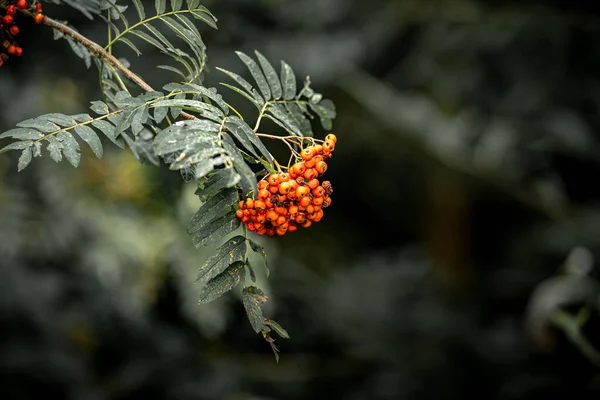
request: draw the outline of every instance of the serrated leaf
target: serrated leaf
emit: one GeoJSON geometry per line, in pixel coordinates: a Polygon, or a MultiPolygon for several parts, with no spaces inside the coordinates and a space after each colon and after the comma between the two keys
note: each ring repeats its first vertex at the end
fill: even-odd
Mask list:
{"type": "MultiPolygon", "coordinates": [[[[268,162],[272,164],[274,159],[272,155],[264,145],[260,139],[248,124],[236,116],[231,116],[228,120],[225,125],[229,129],[236,135],[236,139],[239,136],[245,136],[256,148],[265,158],[268,162]]],[[[251,153],[255,154],[252,149],[248,149],[251,153]]]]}
{"type": "Polygon", "coordinates": [[[269,85],[266,80],[265,76],[256,62],[250,57],[244,53],[237,51],[236,53],[241,60],[247,67],[258,86],[258,88],[262,95],[265,100],[271,99],[271,93],[269,85]]]}
{"type": "Polygon", "coordinates": [[[166,4],[166,0],[155,0],[155,5],[156,13],[158,14],[162,14],[165,12],[166,4]]]}
{"type": "Polygon", "coordinates": [[[124,149],[124,144],[121,138],[116,138],[115,135],[116,131],[116,127],[110,123],[106,121],[102,120],[96,120],[92,122],[91,121],[91,125],[102,132],[108,139],[119,147],[124,149]]]}
{"type": "Polygon", "coordinates": [[[39,117],[45,119],[62,127],[70,127],[76,124],[77,123],[74,119],[73,117],[62,114],[56,113],[52,113],[50,114],[46,114],[39,117]]]}
{"type": "Polygon", "coordinates": [[[242,191],[243,196],[256,195],[258,191],[256,177],[254,173],[246,163],[239,150],[229,135],[225,134],[223,136],[223,146],[229,155],[237,173],[242,177],[238,185],[242,191]]]}
{"type": "Polygon", "coordinates": [[[56,136],[57,138],[62,144],[63,153],[65,157],[73,167],[78,167],[80,160],[80,149],[79,145],[76,141],[71,134],[64,131],[60,131],[56,136]]]}
{"type": "Polygon", "coordinates": [[[200,200],[204,202],[212,195],[224,188],[228,187],[232,187],[237,184],[240,178],[238,174],[231,167],[220,169],[211,174],[207,179],[198,179],[198,184],[199,186],[195,193],[195,194],[199,196],[200,200]]]}
{"type": "Polygon", "coordinates": [[[42,146],[41,142],[34,142],[33,145],[33,156],[36,157],[41,157],[42,154],[41,153],[42,146]]]}
{"type": "Polygon", "coordinates": [[[8,138],[11,137],[15,139],[24,140],[37,140],[42,138],[45,136],[41,133],[36,131],[31,128],[15,128],[7,131],[0,135],[0,139],[8,138]]]}
{"type": "Polygon", "coordinates": [[[229,267],[223,272],[208,282],[203,288],[200,293],[199,300],[202,303],[208,303],[215,300],[234,288],[240,283],[244,266],[244,262],[236,262],[229,267]]]}
{"type": "Polygon", "coordinates": [[[188,233],[192,234],[198,231],[215,219],[220,217],[232,209],[233,205],[237,202],[239,198],[236,190],[232,188],[228,188],[219,192],[208,200],[205,204],[202,205],[193,217],[188,226],[188,233]]]}
{"type": "Polygon", "coordinates": [[[227,241],[227,242],[217,249],[216,253],[211,256],[201,267],[196,278],[196,282],[208,282],[214,277],[221,273],[232,264],[238,261],[244,261],[247,247],[245,238],[242,236],[235,236],[227,241]]]}
{"type": "Polygon", "coordinates": [[[87,126],[83,125],[79,125],[74,128],[75,131],[79,136],[83,140],[88,144],[98,159],[103,157],[103,149],[102,144],[98,136],[92,129],[87,126]]]}
{"type": "Polygon", "coordinates": [[[332,130],[332,120],[336,118],[336,113],[334,103],[330,100],[327,99],[322,101],[318,104],[309,104],[309,107],[319,116],[322,125],[325,130],[332,130]]]}
{"type": "Polygon", "coordinates": [[[48,144],[47,149],[51,158],[56,162],[60,162],[62,159],[62,150],[63,146],[61,142],[54,136],[49,136],[45,138],[48,142],[48,144]]]}
{"type": "Polygon", "coordinates": [[[294,99],[297,90],[296,83],[296,79],[294,73],[292,69],[288,64],[281,60],[281,81],[283,92],[283,96],[284,100],[290,100],[294,99]]]}
{"type": "Polygon", "coordinates": [[[274,120],[274,121],[283,127],[287,131],[291,134],[295,136],[303,136],[302,132],[299,127],[297,123],[286,111],[280,104],[270,104],[266,110],[279,121],[274,120]],[[282,123],[279,124],[278,121],[282,123]]]}
{"type": "Polygon", "coordinates": [[[267,257],[267,253],[265,249],[260,245],[254,241],[248,238],[248,242],[252,251],[261,254],[261,255],[263,259],[267,278],[270,276],[270,270],[268,266],[267,257]]]}
{"type": "Polygon", "coordinates": [[[14,142],[8,145],[1,149],[0,150],[0,154],[13,150],[22,150],[32,145],[32,141],[22,141],[18,142],[14,142]]]}
{"type": "Polygon", "coordinates": [[[16,125],[19,127],[26,128],[33,128],[45,133],[51,133],[55,132],[61,128],[55,124],[40,117],[24,120],[16,125]]]}
{"type": "Polygon", "coordinates": [[[18,170],[19,172],[26,168],[28,166],[32,159],[33,155],[31,145],[32,147],[32,142],[29,142],[29,144],[23,151],[18,161],[18,170]]]}
{"type": "Polygon", "coordinates": [[[133,50],[136,54],[138,56],[142,55],[142,52],[137,48],[133,42],[125,37],[121,37],[120,36],[119,41],[124,43],[133,50]]]}
{"type": "Polygon", "coordinates": [[[208,246],[223,238],[226,235],[234,231],[240,227],[241,223],[240,219],[236,215],[234,211],[232,211],[221,217],[216,219],[196,232],[194,234],[192,241],[197,248],[201,246],[208,246]]]}
{"type": "Polygon", "coordinates": [[[313,135],[312,127],[310,122],[307,118],[303,109],[296,103],[290,102],[291,103],[285,104],[285,108],[291,118],[295,121],[299,128],[303,136],[312,137],[313,135]]]}
{"type": "Polygon", "coordinates": [[[285,339],[290,339],[290,337],[288,333],[280,324],[275,321],[269,318],[266,322],[267,325],[281,337],[285,339]]]}
{"type": "Polygon", "coordinates": [[[242,292],[242,302],[250,323],[250,324],[256,333],[263,331],[268,331],[269,329],[264,322],[264,318],[260,304],[255,297],[250,294],[250,288],[259,289],[252,286],[247,286],[242,292]]]}
{"type": "Polygon", "coordinates": [[[145,18],[145,10],[143,5],[141,1],[139,0],[133,0],[134,5],[138,14],[140,21],[143,21],[145,18]]]}
{"type": "Polygon", "coordinates": [[[278,75],[274,68],[264,56],[260,52],[254,51],[258,59],[267,81],[271,90],[272,98],[276,100],[280,99],[282,95],[282,88],[280,80],[278,75]]]}

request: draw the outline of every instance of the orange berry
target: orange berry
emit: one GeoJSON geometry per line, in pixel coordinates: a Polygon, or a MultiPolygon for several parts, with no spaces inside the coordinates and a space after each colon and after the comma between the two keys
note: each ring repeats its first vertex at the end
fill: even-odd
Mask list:
{"type": "Polygon", "coordinates": [[[304,178],[310,180],[314,178],[318,175],[315,169],[311,168],[309,169],[307,169],[304,174],[304,178]]]}
{"type": "Polygon", "coordinates": [[[255,211],[256,210],[265,210],[266,208],[266,203],[262,200],[257,200],[254,204],[255,211]]]}
{"type": "Polygon", "coordinates": [[[312,190],[312,192],[313,196],[317,197],[321,197],[324,196],[325,192],[324,188],[322,186],[318,186],[312,190]]]}
{"type": "Polygon", "coordinates": [[[279,183],[288,181],[290,178],[288,173],[282,173],[280,174],[279,175],[279,180],[281,182],[279,183]]]}
{"type": "Polygon", "coordinates": [[[247,224],[247,226],[248,230],[253,231],[255,231],[255,228],[253,223],[251,222],[247,224]]]}
{"type": "Polygon", "coordinates": [[[311,159],[306,161],[305,164],[305,165],[307,169],[312,168],[316,165],[316,161],[317,162],[315,158],[313,158],[311,159]]]}
{"type": "Polygon", "coordinates": [[[258,235],[262,235],[266,234],[266,230],[264,227],[262,228],[261,229],[256,231],[256,232],[258,235]]]}
{"type": "Polygon", "coordinates": [[[311,226],[312,225],[312,221],[308,220],[302,224],[302,227],[307,228],[311,226]]]}
{"type": "Polygon", "coordinates": [[[325,139],[326,141],[329,140],[334,142],[334,144],[337,143],[337,139],[336,135],[332,134],[328,134],[325,139]]]}
{"type": "Polygon", "coordinates": [[[309,194],[310,192],[310,188],[306,186],[300,186],[296,189],[296,193],[295,193],[297,198],[301,198],[309,194]]]}
{"type": "Polygon", "coordinates": [[[283,216],[287,215],[288,210],[284,207],[276,207],[275,210],[276,213],[283,216]]]}
{"type": "Polygon", "coordinates": [[[314,219],[314,222],[318,222],[323,218],[324,214],[323,210],[318,210],[314,219]]]}
{"type": "Polygon", "coordinates": [[[248,209],[244,209],[243,212],[244,216],[250,216],[250,211],[248,209]]]}
{"type": "Polygon", "coordinates": [[[294,232],[298,229],[297,225],[293,224],[289,224],[291,225],[288,228],[288,232],[294,232]]]}
{"type": "Polygon", "coordinates": [[[333,152],[335,148],[335,142],[332,140],[326,140],[323,145],[323,150],[329,152],[333,152]]]}
{"type": "Polygon", "coordinates": [[[36,6],[36,11],[38,12],[42,12],[42,3],[37,3],[36,6]]]}
{"type": "Polygon", "coordinates": [[[323,146],[321,145],[316,145],[315,148],[315,154],[319,155],[323,153],[323,146]]]}
{"type": "Polygon", "coordinates": [[[259,190],[266,189],[268,185],[268,182],[264,180],[262,180],[258,182],[258,188],[259,190]]]}
{"type": "Polygon", "coordinates": [[[296,199],[296,195],[295,191],[289,191],[291,192],[287,194],[286,198],[291,201],[295,200],[296,199]]]}
{"type": "Polygon", "coordinates": [[[306,161],[306,160],[310,160],[315,154],[314,148],[311,146],[312,147],[308,147],[302,150],[301,155],[302,159],[306,161]]]}
{"type": "Polygon", "coordinates": [[[256,221],[262,224],[264,224],[266,221],[266,215],[265,213],[261,213],[256,216],[256,221]]]}
{"type": "Polygon", "coordinates": [[[311,190],[314,189],[319,186],[319,182],[318,179],[311,179],[308,183],[307,185],[311,190]]]}
{"type": "Polygon", "coordinates": [[[317,172],[321,175],[325,173],[327,170],[327,164],[323,161],[319,161],[316,166],[316,168],[317,172]]]}
{"type": "Polygon", "coordinates": [[[278,196],[277,194],[277,201],[280,203],[282,203],[286,201],[288,196],[279,194],[278,196]]]}
{"type": "Polygon", "coordinates": [[[270,198],[268,198],[265,200],[266,208],[269,209],[273,207],[273,204],[270,198]]]}
{"type": "Polygon", "coordinates": [[[266,214],[266,218],[271,221],[275,221],[279,218],[279,214],[273,210],[269,210],[266,214]]]}
{"type": "Polygon", "coordinates": [[[269,191],[265,189],[260,189],[258,193],[257,199],[266,199],[270,197],[271,196],[269,191]]]}
{"type": "Polygon", "coordinates": [[[298,206],[294,205],[293,205],[289,207],[288,211],[291,216],[298,214],[299,210],[298,206]]]}
{"type": "Polygon", "coordinates": [[[274,194],[278,193],[279,191],[279,187],[276,185],[269,187],[269,191],[274,194]]]}
{"type": "Polygon", "coordinates": [[[288,232],[284,229],[278,229],[277,228],[276,233],[278,236],[282,236],[286,234],[288,232]]]}
{"type": "Polygon", "coordinates": [[[282,194],[286,194],[290,192],[291,188],[290,184],[286,181],[284,182],[282,182],[279,187],[279,193],[282,194]]]}
{"type": "Polygon", "coordinates": [[[238,205],[240,209],[243,209],[244,207],[244,201],[242,200],[243,201],[239,201],[238,205]]]}
{"type": "Polygon", "coordinates": [[[330,206],[332,202],[332,199],[330,197],[326,197],[323,206],[325,208],[330,206]]]}
{"type": "Polygon", "coordinates": [[[324,202],[324,198],[322,197],[314,197],[312,201],[312,205],[317,206],[321,206],[324,202]]]}
{"type": "Polygon", "coordinates": [[[311,199],[309,196],[305,196],[300,199],[299,204],[302,207],[308,207],[311,203],[311,199]]]}
{"type": "Polygon", "coordinates": [[[271,174],[268,179],[268,183],[273,186],[274,186],[278,185],[280,181],[279,176],[279,174],[271,174]]]}
{"type": "Polygon", "coordinates": [[[283,216],[279,216],[275,223],[277,224],[275,225],[280,225],[284,224],[287,220],[287,218],[286,217],[282,215],[283,216]]]}
{"type": "Polygon", "coordinates": [[[43,14],[39,13],[34,16],[34,21],[38,24],[42,24],[45,18],[45,16],[43,14]]]}
{"type": "Polygon", "coordinates": [[[236,216],[241,219],[242,217],[243,219],[243,215],[244,215],[242,210],[237,210],[236,212],[236,216]]]}
{"type": "Polygon", "coordinates": [[[299,214],[295,216],[294,221],[299,224],[302,224],[307,221],[306,216],[304,213],[299,213],[299,214]]]}
{"type": "Polygon", "coordinates": [[[306,213],[309,214],[313,214],[315,211],[314,207],[311,203],[311,205],[306,206],[306,213]]]}
{"type": "Polygon", "coordinates": [[[254,200],[251,198],[247,198],[245,204],[245,208],[250,209],[254,208],[254,200]]]}

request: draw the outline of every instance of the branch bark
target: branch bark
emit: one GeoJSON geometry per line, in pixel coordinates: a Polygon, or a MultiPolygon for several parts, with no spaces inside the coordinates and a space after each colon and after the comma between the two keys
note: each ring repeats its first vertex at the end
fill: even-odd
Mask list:
{"type": "MultiPolygon", "coordinates": [[[[47,16],[43,20],[44,24],[61,32],[71,37],[84,46],[98,57],[108,63],[112,65],[140,87],[147,92],[154,91],[152,87],[137,75],[127,68],[116,58],[102,47],[96,43],[67,26],[47,16]]],[[[179,114],[182,118],[190,120],[198,119],[194,116],[183,111],[179,114]]]]}

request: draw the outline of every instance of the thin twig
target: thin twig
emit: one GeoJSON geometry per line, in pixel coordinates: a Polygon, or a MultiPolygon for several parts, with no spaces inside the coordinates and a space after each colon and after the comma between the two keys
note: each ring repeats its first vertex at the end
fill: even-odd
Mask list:
{"type": "MultiPolygon", "coordinates": [[[[43,22],[44,24],[61,32],[71,37],[80,43],[97,56],[110,64],[119,70],[132,81],[147,92],[151,92],[155,90],[137,75],[127,68],[112,55],[99,45],[67,26],[51,18],[46,16],[43,22]]],[[[194,116],[182,111],[179,115],[185,119],[191,120],[198,119],[194,116]]]]}

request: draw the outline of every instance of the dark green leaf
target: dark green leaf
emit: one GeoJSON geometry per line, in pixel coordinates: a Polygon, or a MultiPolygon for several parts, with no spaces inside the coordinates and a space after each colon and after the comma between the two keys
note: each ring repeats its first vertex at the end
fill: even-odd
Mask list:
{"type": "Polygon", "coordinates": [[[227,241],[227,242],[217,249],[216,253],[214,254],[201,266],[196,279],[196,282],[208,282],[214,277],[221,273],[232,264],[237,261],[244,261],[247,246],[245,238],[242,236],[235,236],[227,241]]]}
{"type": "Polygon", "coordinates": [[[18,170],[19,172],[26,168],[28,166],[32,159],[33,154],[32,151],[32,142],[28,142],[29,144],[23,151],[18,161],[18,170]]]}
{"type": "Polygon", "coordinates": [[[334,103],[330,100],[327,99],[322,101],[318,104],[309,104],[309,107],[319,116],[322,125],[325,130],[332,130],[332,120],[336,118],[336,113],[334,103]]]}
{"type": "Polygon", "coordinates": [[[207,202],[200,207],[188,225],[188,233],[192,234],[201,229],[207,224],[215,219],[220,217],[232,209],[233,205],[238,201],[238,195],[236,190],[232,188],[228,188],[219,192],[208,200],[207,202]]]}
{"type": "Polygon", "coordinates": [[[290,339],[290,337],[287,331],[279,324],[275,321],[271,319],[266,319],[266,324],[281,337],[286,339],[290,339]]]}
{"type": "Polygon", "coordinates": [[[277,73],[273,67],[269,62],[262,54],[257,51],[254,51],[258,59],[271,90],[272,98],[276,100],[280,99],[282,95],[282,87],[277,73]]]}
{"type": "Polygon", "coordinates": [[[192,240],[196,247],[204,246],[208,246],[223,238],[226,235],[232,232],[240,227],[241,223],[240,219],[236,215],[234,211],[232,211],[220,218],[216,219],[195,233],[192,240]]]}
{"type": "Polygon", "coordinates": [[[0,135],[0,139],[8,138],[11,137],[15,139],[24,140],[35,140],[43,138],[44,136],[43,134],[34,130],[30,128],[16,128],[5,132],[0,135]]]}
{"type": "Polygon", "coordinates": [[[246,259],[246,266],[248,269],[249,274],[252,282],[256,282],[256,276],[255,271],[252,265],[251,264],[249,259],[246,259]]]}
{"type": "MultiPolygon", "coordinates": [[[[228,120],[225,126],[233,132],[236,136],[236,138],[239,136],[246,136],[248,139],[265,158],[268,162],[272,164],[274,159],[270,152],[269,152],[260,139],[255,133],[249,125],[244,121],[235,116],[231,116],[228,120]]],[[[253,150],[249,149],[251,153],[255,154],[253,150]]]]}
{"type": "Polygon", "coordinates": [[[244,262],[235,262],[223,272],[208,282],[203,288],[200,293],[199,299],[201,303],[208,303],[213,301],[220,297],[225,293],[231,290],[239,284],[244,270],[244,262]]]}
{"type": "Polygon", "coordinates": [[[21,122],[17,124],[18,127],[27,128],[33,128],[45,133],[51,133],[55,132],[60,129],[57,125],[40,117],[37,118],[29,119],[21,122]]]}
{"type": "Polygon", "coordinates": [[[251,294],[252,289],[261,290],[253,286],[249,286],[243,289],[242,296],[242,302],[244,307],[250,323],[255,332],[258,333],[262,331],[268,331],[269,329],[265,323],[263,314],[260,305],[259,301],[257,301],[256,297],[251,294]]]}
{"type": "Polygon", "coordinates": [[[241,60],[246,66],[250,72],[252,76],[256,82],[261,93],[265,100],[271,99],[271,92],[265,76],[258,65],[253,59],[242,52],[237,51],[236,53],[241,60]]]}
{"type": "Polygon", "coordinates": [[[73,167],[78,167],[80,160],[80,148],[77,142],[70,133],[64,131],[60,131],[56,136],[58,140],[62,143],[63,153],[65,157],[73,167]]]}
{"type": "Polygon", "coordinates": [[[155,6],[157,15],[158,14],[162,14],[165,12],[166,4],[166,0],[155,0],[155,6]]]}
{"type": "Polygon", "coordinates": [[[104,120],[96,120],[91,122],[92,126],[93,126],[99,130],[112,142],[121,148],[125,148],[122,139],[115,137],[116,127],[110,123],[104,120]]]}
{"type": "Polygon", "coordinates": [[[266,273],[267,279],[270,275],[270,270],[268,266],[267,257],[267,253],[265,249],[260,245],[254,241],[248,238],[248,242],[252,251],[253,251],[262,255],[265,266],[266,273]]]}
{"type": "Polygon", "coordinates": [[[94,153],[98,158],[102,158],[103,154],[103,149],[101,141],[97,135],[92,129],[87,126],[83,125],[79,125],[74,128],[75,132],[88,144],[94,153]]]}
{"type": "Polygon", "coordinates": [[[296,83],[296,79],[293,71],[291,67],[283,61],[281,63],[281,81],[283,89],[283,98],[286,100],[290,100],[294,99],[297,90],[296,83]]]}
{"type": "Polygon", "coordinates": [[[138,56],[142,55],[142,53],[130,40],[125,37],[121,37],[120,39],[119,37],[119,41],[124,43],[132,49],[136,54],[138,56]]]}
{"type": "Polygon", "coordinates": [[[241,176],[240,182],[238,184],[244,196],[254,195],[255,196],[258,191],[256,178],[254,173],[246,163],[239,150],[229,135],[225,134],[223,136],[223,145],[229,155],[237,173],[241,176]]]}
{"type": "Polygon", "coordinates": [[[141,1],[142,0],[133,0],[134,5],[137,11],[140,21],[143,21],[145,18],[145,12],[144,7],[141,1]]]}
{"type": "Polygon", "coordinates": [[[240,176],[230,167],[220,169],[211,174],[207,179],[198,179],[198,184],[199,188],[196,190],[195,194],[199,196],[200,200],[204,202],[212,195],[224,188],[228,187],[232,187],[239,182],[240,176]]]}

